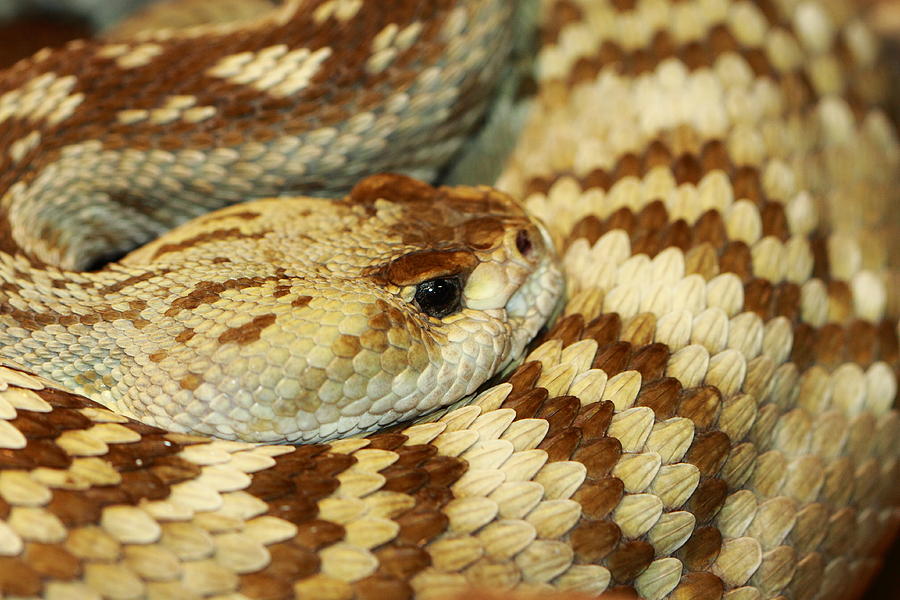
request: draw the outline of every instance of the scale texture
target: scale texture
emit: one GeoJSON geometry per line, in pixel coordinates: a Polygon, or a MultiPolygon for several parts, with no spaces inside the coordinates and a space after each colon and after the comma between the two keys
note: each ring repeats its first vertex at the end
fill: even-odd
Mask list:
{"type": "MultiPolygon", "coordinates": [[[[895,407],[898,369],[897,198],[900,156],[894,127],[877,108],[883,94],[876,41],[847,3],[780,0],[728,2],[721,0],[548,0],[541,2],[535,76],[521,86],[528,111],[519,139],[497,184],[544,221],[561,256],[569,290],[563,314],[532,346],[523,363],[500,383],[431,419],[366,437],[303,446],[255,445],[166,431],[130,420],[12,365],[0,371],[0,592],[9,597],[88,598],[443,598],[477,587],[525,594],[563,590],[589,597],[606,592],[655,600],[841,599],[859,597],[900,523],[900,418],[895,407]]],[[[23,124],[21,145],[6,149],[0,160],[57,161],[52,140],[29,141],[23,124]]],[[[23,202],[43,172],[4,164],[1,178],[16,171],[2,209],[23,202]]],[[[70,100],[75,83],[49,83],[60,109],[75,117],[92,105],[70,100]]],[[[335,13],[369,8],[361,2],[334,0],[317,4],[335,13]]],[[[33,253],[65,264],[67,253],[36,246],[33,253]]],[[[143,61],[148,54],[129,48],[114,59],[143,61]]],[[[152,108],[142,107],[140,115],[152,137],[152,108]]]]}

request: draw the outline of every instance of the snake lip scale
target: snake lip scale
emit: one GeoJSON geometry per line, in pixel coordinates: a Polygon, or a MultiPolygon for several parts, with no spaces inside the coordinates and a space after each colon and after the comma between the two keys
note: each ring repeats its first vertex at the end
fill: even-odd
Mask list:
{"type": "Polygon", "coordinates": [[[881,108],[887,89],[878,43],[850,0],[162,0],[97,37],[37,53],[0,74],[0,596],[12,598],[158,598],[391,600],[473,598],[485,591],[511,597],[636,597],[648,600],[837,600],[861,597],[900,525],[900,449],[897,239],[900,144],[881,108]]]}

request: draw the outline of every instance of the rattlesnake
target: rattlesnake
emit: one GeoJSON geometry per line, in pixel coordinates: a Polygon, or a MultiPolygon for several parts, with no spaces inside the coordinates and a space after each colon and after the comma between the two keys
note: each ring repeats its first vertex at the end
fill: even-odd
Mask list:
{"type": "MultiPolygon", "coordinates": [[[[894,129],[875,107],[881,96],[876,42],[845,4],[783,1],[547,0],[539,6],[495,0],[378,5],[355,0],[313,0],[276,6],[261,19],[209,26],[75,43],[58,52],[48,50],[0,75],[2,243],[31,257],[2,257],[3,388],[0,399],[0,589],[8,597],[432,598],[476,587],[524,592],[567,589],[596,595],[610,588],[648,598],[844,598],[860,594],[897,526],[897,331],[890,213],[900,160],[894,129]],[[531,346],[520,365],[472,398],[373,435],[299,446],[261,445],[168,431],[127,418],[139,410],[102,390],[173,382],[156,372],[141,383],[101,364],[112,346],[143,365],[167,363],[182,390],[201,390],[191,358],[167,351],[192,340],[249,348],[288,313],[237,307],[227,301],[251,295],[299,310],[315,309],[312,291],[288,282],[273,259],[338,255],[335,263],[378,267],[343,273],[349,281],[375,279],[397,299],[371,301],[396,322],[413,305],[418,328],[449,315],[419,296],[418,283],[458,277],[449,311],[505,311],[490,336],[478,325],[466,333],[505,346],[481,373],[427,384],[465,394],[512,360],[553,310],[559,285],[549,246],[559,249],[568,292],[561,316],[531,346]],[[94,266],[205,210],[241,199],[297,191],[332,196],[357,184],[346,200],[266,200],[201,217],[201,229],[182,229],[94,275],[61,270],[94,266]],[[495,184],[545,222],[545,231],[505,194],[482,187],[435,187],[398,175],[362,176],[383,169],[458,182],[484,177],[519,124],[522,128],[495,184]],[[148,269],[181,286],[163,308],[141,300],[153,286],[148,269]],[[291,232],[300,218],[315,232],[284,252],[265,240],[291,232]],[[524,76],[529,18],[540,18],[533,76],[524,76]],[[219,276],[248,252],[272,272],[219,276]],[[82,387],[126,413],[117,414],[58,386],[82,387]],[[335,233],[367,232],[361,251],[335,242],[335,233]],[[141,358],[136,322],[162,347],[141,358]],[[165,321],[194,310],[212,325],[165,321]],[[184,282],[192,263],[214,283],[184,282]],[[83,307],[90,295],[112,301],[100,310],[83,307]]],[[[173,429],[196,427],[228,437],[303,439],[306,429],[238,428],[209,413],[229,413],[214,398],[209,405],[144,416],[173,429]]],[[[327,438],[413,415],[410,406],[321,432],[327,438]]],[[[331,301],[349,307],[363,291],[346,286],[331,301]]]]}

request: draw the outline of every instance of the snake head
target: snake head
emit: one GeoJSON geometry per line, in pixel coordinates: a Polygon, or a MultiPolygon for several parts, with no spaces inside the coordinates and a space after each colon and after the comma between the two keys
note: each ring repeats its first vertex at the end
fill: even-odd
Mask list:
{"type": "Polygon", "coordinates": [[[347,200],[374,211],[373,219],[385,228],[385,239],[396,240],[380,263],[364,270],[365,276],[389,294],[390,302],[375,301],[373,325],[388,326],[387,340],[390,344],[391,330],[416,332],[422,343],[411,345],[405,357],[415,368],[390,365],[400,372],[393,382],[394,388],[371,405],[372,415],[394,412],[397,420],[413,417],[453,402],[475,391],[480,385],[521,356],[526,345],[547,321],[561,300],[564,284],[553,246],[545,227],[510,197],[486,186],[437,188],[399,175],[379,175],[362,180],[347,200]],[[430,364],[415,355],[425,353],[430,364]]]}
{"type": "Polygon", "coordinates": [[[164,428],[259,442],[311,442],[358,434],[422,415],[468,395],[517,358],[555,309],[564,288],[560,268],[545,229],[511,198],[488,187],[434,187],[400,175],[379,175],[362,180],[345,199],[335,200],[304,197],[255,200],[211,213],[175,229],[98,273],[68,274],[65,286],[55,285],[46,274],[29,276],[41,289],[23,290],[11,309],[38,298],[50,299],[36,314],[6,315],[16,323],[34,323],[4,337],[6,355],[122,413],[164,428]],[[37,342],[62,327],[74,350],[91,347],[90,357],[73,363],[62,353],[37,342]]]}
{"type": "MultiPolygon", "coordinates": [[[[284,233],[272,237],[287,243],[267,245],[268,234],[260,240],[267,259],[303,280],[291,288],[291,295],[310,299],[271,332],[272,338],[281,337],[287,347],[303,348],[302,367],[288,369],[268,409],[256,409],[261,418],[250,425],[259,437],[245,429],[238,437],[268,440],[314,441],[362,433],[425,414],[467,396],[517,358],[553,312],[561,298],[564,281],[546,229],[511,198],[489,187],[437,188],[401,175],[377,175],[362,180],[347,197],[312,212],[306,208],[310,200],[281,200],[256,207],[280,212],[277,222],[262,216],[256,226],[269,222],[284,233]],[[293,228],[302,229],[302,236],[290,237],[293,228]],[[292,220],[288,206],[298,211],[292,220]],[[284,380],[299,382],[282,386],[284,380]]],[[[247,210],[234,207],[211,218],[247,210]]]]}

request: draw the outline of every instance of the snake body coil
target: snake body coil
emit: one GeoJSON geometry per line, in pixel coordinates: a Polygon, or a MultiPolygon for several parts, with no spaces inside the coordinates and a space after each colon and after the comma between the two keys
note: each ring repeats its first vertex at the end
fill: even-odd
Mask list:
{"type": "MultiPolygon", "coordinates": [[[[897,381],[896,223],[886,218],[896,208],[900,154],[894,128],[876,108],[883,95],[876,42],[849,6],[837,1],[613,0],[378,2],[311,0],[282,2],[253,19],[135,34],[128,25],[109,38],[42,52],[0,75],[0,413],[0,593],[13,598],[441,598],[475,587],[526,593],[563,589],[592,595],[611,590],[655,600],[840,599],[860,595],[900,522],[897,381]],[[522,129],[500,177],[486,186],[434,187],[406,176],[472,178],[519,123],[522,129]],[[408,419],[471,393],[526,351],[523,364],[473,400],[368,437],[337,439],[408,419]],[[517,71],[536,17],[534,74],[519,81],[517,71]],[[564,272],[567,295],[560,319],[525,350],[558,301],[564,272]],[[84,272],[173,228],[115,264],[84,272]],[[248,443],[297,440],[318,442],[299,446],[248,443]]],[[[162,18],[183,18],[174,1],[162,18]]]]}

